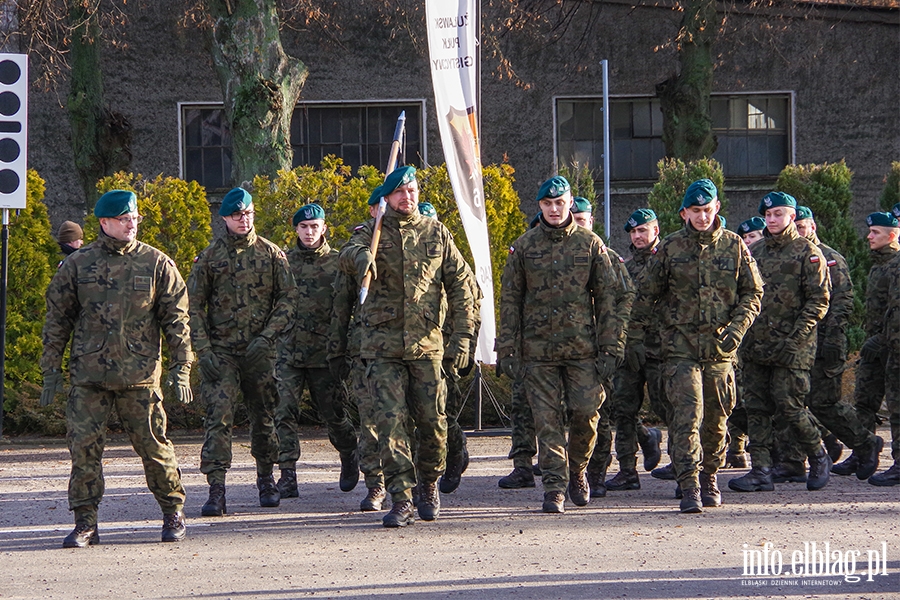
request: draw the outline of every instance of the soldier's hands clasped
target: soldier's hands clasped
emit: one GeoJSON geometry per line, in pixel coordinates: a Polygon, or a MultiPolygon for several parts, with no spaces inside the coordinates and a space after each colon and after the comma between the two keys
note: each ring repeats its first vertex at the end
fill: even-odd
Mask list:
{"type": "Polygon", "coordinates": [[[358,281],[362,282],[366,274],[371,271],[372,275],[372,279],[377,279],[377,272],[375,258],[371,251],[369,249],[365,249],[357,254],[355,261],[358,272],[358,281]]]}
{"type": "Polygon", "coordinates": [[[221,365],[215,353],[209,350],[201,354],[198,362],[202,378],[208,381],[216,381],[221,375],[221,365]]]}
{"type": "Polygon", "coordinates": [[[191,363],[178,363],[170,367],[167,380],[167,386],[172,388],[177,400],[183,404],[188,404],[193,401],[193,394],[190,385],[190,381],[191,363]]]}
{"type": "Polygon", "coordinates": [[[63,392],[63,375],[59,370],[53,369],[52,371],[48,371],[43,374],[43,387],[40,399],[40,406],[46,406],[52,403],[56,394],[63,392]]]}
{"type": "Polygon", "coordinates": [[[599,376],[601,381],[605,381],[612,377],[616,368],[616,357],[606,352],[600,352],[595,360],[595,367],[599,376]]]}

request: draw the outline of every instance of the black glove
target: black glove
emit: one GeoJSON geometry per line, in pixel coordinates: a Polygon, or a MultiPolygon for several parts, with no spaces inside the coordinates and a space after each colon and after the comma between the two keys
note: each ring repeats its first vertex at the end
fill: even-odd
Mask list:
{"type": "Polygon", "coordinates": [[[458,370],[458,374],[462,377],[465,377],[469,375],[474,367],[475,363],[474,359],[470,354],[469,360],[466,366],[458,370]]]}
{"type": "Polygon", "coordinates": [[[860,356],[867,361],[872,362],[880,361],[884,350],[884,344],[879,336],[872,336],[865,341],[860,351],[860,356]]]}
{"type": "Polygon", "coordinates": [[[600,352],[600,353],[595,360],[595,367],[602,383],[608,380],[615,374],[616,367],[616,357],[605,352],[600,352]]]}
{"type": "Polygon", "coordinates": [[[630,343],[626,345],[625,360],[627,367],[630,371],[637,372],[642,370],[646,363],[646,349],[644,345],[639,343],[630,343]]]}
{"type": "Polygon", "coordinates": [[[505,375],[511,379],[516,381],[519,377],[521,367],[519,359],[513,356],[505,356],[507,357],[498,358],[496,366],[497,375],[505,375]]]}
{"type": "Polygon", "coordinates": [[[796,357],[799,347],[798,343],[792,338],[786,338],[776,345],[772,355],[776,362],[782,365],[788,365],[793,363],[796,357]]]}
{"type": "Polygon", "coordinates": [[[215,381],[221,377],[221,365],[215,353],[210,350],[208,350],[200,354],[198,363],[202,378],[207,381],[215,381]]]}
{"type": "Polygon", "coordinates": [[[737,333],[732,328],[726,328],[717,339],[719,351],[724,355],[729,355],[735,352],[738,348],[740,344],[740,339],[737,333]]]}
{"type": "Polygon", "coordinates": [[[845,364],[845,356],[843,346],[832,342],[824,342],[821,347],[820,354],[823,369],[828,376],[833,376],[831,373],[835,375],[843,371],[845,364]]]}
{"type": "Polygon", "coordinates": [[[43,374],[43,387],[40,399],[40,406],[46,406],[52,403],[57,393],[63,393],[63,375],[58,369],[54,369],[43,374]]]}
{"type": "Polygon", "coordinates": [[[372,274],[372,279],[377,279],[377,272],[375,258],[371,251],[369,249],[365,249],[356,256],[355,262],[358,272],[358,282],[363,282],[365,276],[370,270],[372,274]]]}
{"type": "Polygon", "coordinates": [[[342,355],[329,359],[329,370],[333,378],[339,381],[344,381],[350,375],[350,365],[345,356],[342,355]]]}
{"type": "Polygon", "coordinates": [[[249,343],[244,358],[248,366],[252,369],[257,370],[261,370],[267,366],[268,361],[271,356],[272,344],[270,340],[262,336],[258,336],[249,343]]]}

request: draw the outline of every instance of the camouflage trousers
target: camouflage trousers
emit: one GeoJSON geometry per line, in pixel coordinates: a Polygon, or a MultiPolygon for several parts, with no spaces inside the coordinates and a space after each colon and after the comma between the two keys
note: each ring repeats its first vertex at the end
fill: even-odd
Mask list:
{"type": "Polygon", "coordinates": [[[267,370],[257,371],[248,368],[238,358],[219,354],[218,358],[221,364],[221,376],[215,381],[201,379],[200,395],[207,407],[205,439],[201,451],[200,471],[207,475],[208,484],[224,483],[226,472],[232,465],[232,434],[235,402],[242,396],[247,409],[250,424],[251,454],[255,458],[258,475],[270,475],[278,456],[278,440],[274,420],[274,413],[277,403],[277,392],[273,365],[269,361],[267,370]]]}
{"type": "MultiPolygon", "coordinates": [[[[821,362],[816,360],[810,372],[810,391],[806,398],[806,405],[811,413],[813,421],[823,438],[828,430],[848,447],[854,449],[868,441],[872,434],[864,427],[855,410],[842,402],[842,372],[833,377],[827,376],[821,362]]],[[[800,448],[791,432],[786,419],[777,419],[776,424],[776,445],[782,462],[805,462],[807,457],[800,448]]]]}
{"type": "Polygon", "coordinates": [[[887,405],[892,437],[892,456],[895,462],[900,464],[900,353],[885,348],[877,360],[869,360],[861,356],[857,362],[855,398],[855,408],[860,421],[867,430],[874,432],[878,421],[877,414],[884,399],[887,405]]]}
{"type": "Polygon", "coordinates": [[[732,412],[727,421],[727,429],[728,447],[727,452],[730,454],[744,454],[748,441],[747,431],[748,427],[747,420],[747,415],[743,400],[743,392],[742,373],[740,365],[735,367],[736,395],[736,400],[732,412]]]}
{"type": "Polygon", "coordinates": [[[670,455],[675,471],[677,480],[682,489],[699,488],[699,470],[713,476],[724,463],[726,444],[726,422],[734,407],[736,396],[734,366],[731,361],[723,361],[700,363],[684,359],[674,359],[664,363],[662,374],[665,393],[671,404],[671,416],[668,424],[670,440],[670,455]]]}
{"type": "Polygon", "coordinates": [[[333,378],[328,368],[304,368],[280,363],[276,368],[276,377],[279,400],[275,413],[275,423],[279,445],[278,462],[281,469],[294,469],[301,453],[299,434],[301,396],[304,388],[308,388],[311,400],[319,416],[326,425],[330,442],[342,456],[351,456],[357,449],[357,433],[349,418],[343,386],[333,378]]]}
{"type": "Polygon", "coordinates": [[[447,390],[446,411],[448,431],[447,438],[447,456],[461,456],[466,448],[466,437],[458,421],[459,414],[463,407],[463,396],[459,387],[459,374],[455,372],[446,375],[445,383],[447,390]]]}
{"type": "Polygon", "coordinates": [[[367,489],[372,489],[385,486],[380,454],[378,447],[378,436],[376,428],[375,404],[368,390],[368,382],[366,378],[365,367],[362,360],[357,356],[352,359],[351,365],[350,378],[351,391],[356,399],[360,420],[360,425],[358,441],[359,463],[367,489]]]}
{"type": "Polygon", "coordinates": [[[524,383],[522,379],[516,379],[512,385],[512,393],[510,413],[511,429],[511,449],[508,456],[513,462],[514,468],[522,467],[530,470],[532,466],[532,459],[537,453],[536,435],[531,407],[525,394],[524,383]]]}
{"type": "Polygon", "coordinates": [[[534,362],[526,365],[523,383],[532,412],[538,440],[539,463],[543,473],[542,479],[545,492],[566,491],[568,484],[570,471],[578,473],[586,469],[595,445],[597,433],[598,411],[605,399],[604,389],[592,361],[560,361],[556,362],[534,362]],[[568,440],[565,432],[567,412],[569,425],[568,440]]]}
{"type": "Polygon", "coordinates": [[[617,460],[621,469],[632,470],[636,468],[636,455],[639,443],[644,443],[649,440],[649,432],[638,417],[644,401],[646,387],[651,407],[663,420],[668,420],[668,414],[671,410],[665,395],[661,391],[661,362],[648,358],[644,368],[637,372],[624,368],[619,368],[613,378],[613,392],[610,403],[610,414],[616,430],[615,444],[617,460]]]}
{"type": "Polygon", "coordinates": [[[812,419],[805,406],[805,399],[810,390],[810,371],[744,362],[743,369],[744,404],[747,412],[750,455],[754,467],[769,467],[773,465],[772,453],[776,440],[776,423],[783,421],[807,457],[817,453],[822,443],[820,431],[812,419]]]}
{"type": "Polygon", "coordinates": [[[107,424],[111,411],[115,409],[135,451],[141,458],[148,488],[154,495],[164,514],[173,514],[182,510],[186,497],[173,445],[166,435],[166,415],[159,389],[137,388],[115,391],[106,390],[91,386],[73,386],[70,391],[66,408],[67,428],[67,441],[72,463],[68,489],[69,510],[74,510],[80,519],[90,525],[96,524],[97,509],[105,490],[102,461],[107,432],[107,424]]]}
{"type": "Polygon", "coordinates": [[[394,502],[410,500],[412,496],[411,488],[420,480],[425,483],[434,483],[445,469],[447,446],[446,390],[440,360],[367,359],[365,373],[368,383],[368,390],[373,402],[373,423],[377,436],[386,489],[394,502]],[[416,429],[415,436],[411,438],[409,430],[411,420],[416,429]],[[413,456],[414,444],[417,448],[417,457],[413,456]]]}
{"type": "MultiPolygon", "coordinates": [[[[608,400],[603,402],[598,411],[597,434],[594,448],[589,461],[588,468],[589,472],[603,473],[604,477],[611,461],[613,437],[612,433],[611,412],[612,401],[608,400]]],[[[603,386],[607,399],[612,397],[610,382],[605,382],[603,386]]]]}

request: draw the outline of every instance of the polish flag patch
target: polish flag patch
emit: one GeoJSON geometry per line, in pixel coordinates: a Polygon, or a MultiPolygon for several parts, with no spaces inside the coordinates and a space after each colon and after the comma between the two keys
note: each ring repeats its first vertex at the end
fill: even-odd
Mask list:
{"type": "Polygon", "coordinates": [[[509,254],[514,254],[515,250],[515,248],[511,246],[510,248],[509,246],[509,254]]]}
{"type": "Polygon", "coordinates": [[[809,259],[811,263],[818,263],[819,261],[819,257],[814,255],[815,256],[810,256],[810,259],[809,259]]]}

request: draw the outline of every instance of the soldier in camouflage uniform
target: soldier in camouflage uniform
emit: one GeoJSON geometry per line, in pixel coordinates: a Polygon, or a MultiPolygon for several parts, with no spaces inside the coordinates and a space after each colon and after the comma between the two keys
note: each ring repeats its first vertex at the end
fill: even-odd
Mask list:
{"type": "Polygon", "coordinates": [[[820,433],[805,407],[805,398],[810,390],[810,371],[815,359],[817,326],[829,310],[830,282],[826,259],[816,245],[799,235],[794,220],[796,216],[796,199],[782,192],[771,192],[760,202],[759,213],[764,216],[767,226],[764,239],[753,244],[751,251],[757,262],[766,287],[760,315],[748,333],[741,350],[744,388],[744,404],[747,412],[752,468],[748,474],[729,481],[729,487],[736,491],[769,491],[774,490],[771,453],[774,445],[774,423],[783,419],[789,426],[810,463],[806,489],[816,490],[826,486],[832,462],[823,445],[820,433]]]}
{"type": "Polygon", "coordinates": [[[160,383],[161,367],[161,330],[169,350],[168,384],[184,404],[193,400],[189,380],[192,357],[186,285],[172,260],[158,250],[135,239],[140,220],[134,192],[115,190],[105,193],[93,208],[101,229],[98,240],[65,259],[52,280],[46,294],[47,313],[43,331],[43,354],[40,362],[45,382],[40,404],[49,405],[62,383],[61,365],[66,346],[72,338],[69,367],[72,385],[66,406],[67,440],[72,462],[68,491],[69,509],[75,512],[75,529],[64,539],[63,547],[74,548],[99,543],[96,512],[105,490],[102,463],[109,414],[115,408],[137,454],[141,457],[148,487],[161,507],[164,516],[162,536],[163,542],[177,542],[185,537],[183,510],[185,493],[172,443],[166,437],[166,416],[160,383]]]}
{"type": "Polygon", "coordinates": [[[362,327],[361,355],[377,415],[376,426],[386,486],[393,499],[392,511],[382,519],[385,527],[400,527],[413,523],[412,489],[420,480],[422,491],[417,513],[425,521],[438,517],[440,503],[437,480],[445,469],[447,425],[445,410],[446,390],[442,374],[442,361],[449,368],[461,369],[468,364],[470,344],[474,333],[474,302],[466,282],[465,264],[446,227],[434,220],[421,216],[418,211],[418,185],[413,167],[402,167],[389,174],[381,188],[387,204],[376,258],[370,249],[374,231],[374,220],[358,226],[340,254],[341,269],[347,274],[356,274],[360,282],[370,270],[373,277],[365,299],[358,312],[362,327]],[[446,294],[454,334],[448,344],[444,343],[440,324],[442,294],[446,294]],[[411,415],[417,428],[418,456],[414,464],[407,425],[411,415]]]}
{"type": "MultiPolygon", "coordinates": [[[[886,398],[888,406],[892,430],[892,453],[896,463],[900,451],[898,435],[898,387],[900,383],[900,375],[896,368],[896,356],[892,354],[885,323],[886,309],[890,303],[889,289],[893,274],[900,266],[900,229],[897,218],[893,213],[878,213],[869,214],[866,221],[869,228],[868,241],[873,264],[868,275],[866,294],[866,339],[861,349],[856,369],[855,410],[864,427],[870,431],[874,431],[878,420],[877,413],[886,398]]],[[[854,452],[846,461],[834,466],[834,473],[848,475],[856,472],[858,477],[865,478],[862,472],[865,455],[854,452]]],[[[893,484],[889,476],[886,480],[882,473],[871,477],[873,485],[893,484]]]]}
{"type": "MultiPolygon", "coordinates": [[[[841,401],[842,377],[847,357],[847,330],[853,309],[853,292],[849,269],[845,258],[835,250],[820,241],[816,233],[816,225],[812,211],[808,207],[798,206],[795,222],[799,235],[809,240],[821,250],[828,268],[831,284],[831,295],[827,314],[817,327],[817,341],[815,361],[810,372],[810,392],[806,397],[806,403],[819,427],[832,431],[858,456],[863,456],[864,467],[856,471],[860,479],[866,479],[877,470],[879,453],[883,447],[883,441],[865,428],[852,408],[841,401]]],[[[780,461],[773,469],[773,482],[806,482],[805,458],[784,419],[776,423],[780,461]]]]}
{"type": "Polygon", "coordinates": [[[330,442],[339,453],[341,462],[339,486],[344,493],[354,489],[359,479],[359,469],[357,449],[357,432],[350,421],[341,380],[333,377],[329,369],[326,346],[334,294],[333,282],[338,271],[338,252],[331,248],[324,236],[327,230],[324,211],[318,204],[309,204],[298,209],[291,220],[298,237],[296,245],[288,252],[287,257],[296,286],[294,297],[294,326],[277,342],[276,374],[279,402],[274,416],[279,443],[278,461],[281,473],[277,486],[281,497],[298,497],[296,465],[300,455],[299,427],[301,398],[304,388],[308,388],[313,405],[326,425],[330,442]]]}
{"type": "Polygon", "coordinates": [[[220,516],[226,513],[225,480],[232,458],[232,433],[235,402],[242,394],[250,420],[251,454],[255,458],[260,505],[264,507],[277,507],[281,500],[272,472],[278,458],[278,440],[274,422],[277,393],[274,372],[275,343],[281,334],[287,334],[292,323],[294,282],[284,252],[271,242],[257,235],[254,226],[254,206],[250,194],[241,188],[233,188],[223,199],[219,212],[227,228],[226,236],[216,240],[197,257],[188,281],[192,338],[202,376],[200,393],[207,406],[206,432],[201,454],[200,469],[207,477],[209,496],[201,511],[204,516],[220,516]]]}
{"type": "Polygon", "coordinates": [[[575,223],[570,214],[572,196],[568,182],[557,175],[542,185],[537,196],[542,212],[539,225],[522,235],[512,246],[502,279],[500,334],[496,343],[499,371],[513,379],[522,377],[537,432],[544,489],[543,512],[563,513],[566,489],[573,503],[582,507],[591,500],[586,471],[596,438],[598,411],[605,395],[601,384],[614,373],[625,324],[616,313],[617,273],[600,238],[575,223]],[[567,409],[569,413],[569,436],[566,440],[565,425],[567,409]]]}
{"type": "MultiPolygon", "coordinates": [[[[670,410],[661,391],[659,351],[658,323],[653,319],[650,333],[639,337],[643,342],[628,340],[625,350],[626,363],[617,370],[613,380],[614,389],[611,400],[611,410],[616,427],[616,453],[620,468],[616,475],[603,484],[608,491],[641,489],[636,466],[636,451],[639,444],[644,452],[644,469],[650,471],[658,464],[661,456],[660,446],[661,432],[655,428],[648,428],[641,423],[639,413],[644,400],[646,386],[651,406],[665,421],[670,410]]],[[[656,214],[650,209],[643,208],[634,211],[623,228],[633,241],[630,247],[632,257],[624,263],[632,280],[637,281],[659,241],[659,228],[656,214]]]]}
{"type": "Polygon", "coordinates": [[[680,510],[685,513],[700,513],[703,507],[714,507],[722,504],[715,474],[724,462],[726,422],[735,402],[734,356],[746,332],[759,312],[762,284],[755,262],[738,236],[725,229],[717,214],[720,206],[715,185],[708,178],[691,183],[685,194],[680,211],[685,223],[683,228],[665,238],[654,251],[639,283],[639,301],[635,311],[635,341],[639,341],[653,311],[661,313],[660,336],[665,393],[672,406],[669,423],[670,447],[677,480],[682,494],[680,510]]]}

